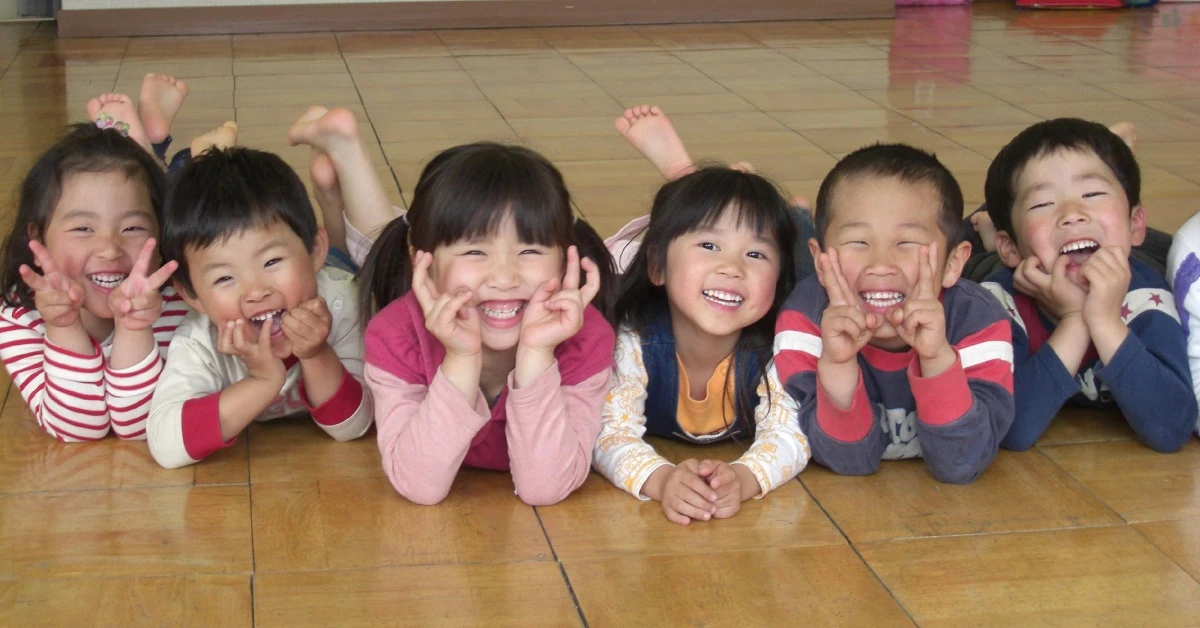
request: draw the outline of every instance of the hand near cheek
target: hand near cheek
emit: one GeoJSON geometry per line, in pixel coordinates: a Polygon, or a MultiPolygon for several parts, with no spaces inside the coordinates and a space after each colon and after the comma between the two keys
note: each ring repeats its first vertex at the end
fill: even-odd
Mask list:
{"type": "Polygon", "coordinates": [[[600,283],[599,267],[589,258],[580,259],[576,246],[569,246],[567,252],[566,269],[562,279],[552,279],[543,283],[529,301],[523,314],[519,342],[522,347],[550,351],[579,331],[583,325],[584,310],[599,291],[600,283]],[[581,267],[586,275],[584,283],[580,285],[580,271],[581,267]]]}
{"type": "Polygon", "coordinates": [[[1096,251],[1080,269],[1080,273],[1088,282],[1089,288],[1082,310],[1084,321],[1091,327],[1106,321],[1120,321],[1122,306],[1128,292],[1131,275],[1127,253],[1119,246],[1105,246],[1096,251]]]}
{"type": "Polygon", "coordinates": [[[894,309],[888,313],[889,320],[902,340],[914,349],[921,360],[932,360],[946,356],[948,351],[952,351],[947,340],[945,315],[943,306],[939,299],[938,282],[935,281],[936,267],[934,263],[937,253],[937,243],[933,243],[920,247],[918,254],[918,278],[915,293],[905,300],[903,308],[894,309]]]}
{"type": "Polygon", "coordinates": [[[84,300],[84,288],[62,273],[42,244],[35,240],[31,240],[29,246],[37,264],[42,270],[43,274],[39,275],[27,265],[21,265],[18,271],[26,285],[33,291],[35,306],[46,325],[53,327],[65,328],[74,325],[79,319],[79,312],[84,300]]]}
{"type": "Polygon", "coordinates": [[[162,307],[161,288],[170,277],[178,265],[175,261],[168,262],[152,274],[146,276],[156,248],[156,239],[150,238],[146,242],[128,276],[117,288],[110,292],[108,302],[117,325],[128,331],[141,331],[149,328],[160,318],[162,307]]]}
{"type": "Polygon", "coordinates": [[[828,294],[830,303],[823,315],[821,323],[822,347],[821,359],[834,364],[845,364],[856,360],[858,353],[869,341],[882,322],[876,314],[862,312],[841,270],[836,249],[830,248],[827,253],[822,253],[817,261],[818,277],[828,294]]]}
{"type": "Polygon", "coordinates": [[[285,337],[292,343],[292,355],[301,360],[306,360],[315,357],[328,346],[328,338],[332,324],[332,316],[324,299],[319,296],[304,302],[289,310],[283,315],[282,326],[285,337]]]}
{"type": "Polygon", "coordinates": [[[448,354],[463,357],[478,357],[481,353],[481,323],[477,308],[468,306],[473,292],[467,291],[456,294],[440,294],[428,272],[433,260],[433,254],[422,251],[415,251],[412,290],[423,312],[426,328],[443,346],[448,354]]]}
{"type": "Polygon", "coordinates": [[[287,373],[282,360],[274,355],[271,345],[271,325],[263,325],[256,342],[247,341],[244,329],[247,324],[245,318],[227,322],[218,332],[217,348],[220,353],[238,358],[245,364],[249,377],[276,384],[282,387],[287,373]]]}
{"type": "Polygon", "coordinates": [[[714,518],[730,518],[738,513],[742,502],[741,495],[741,483],[731,464],[725,462],[712,460],[705,460],[700,462],[698,472],[700,476],[716,494],[714,518]]]}
{"type": "Polygon", "coordinates": [[[1067,268],[1071,258],[1065,255],[1059,255],[1048,273],[1043,269],[1039,260],[1032,256],[1021,261],[1014,271],[1014,286],[1018,291],[1030,296],[1044,305],[1051,314],[1059,319],[1081,312],[1087,295],[1087,289],[1072,281],[1067,274],[1067,268]]]}

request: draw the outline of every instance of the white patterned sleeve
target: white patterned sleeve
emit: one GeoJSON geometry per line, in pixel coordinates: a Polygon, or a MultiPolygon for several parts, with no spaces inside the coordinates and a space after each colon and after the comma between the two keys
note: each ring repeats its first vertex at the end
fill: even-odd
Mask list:
{"type": "Polygon", "coordinates": [[[648,500],[641,493],[642,485],[656,469],[671,462],[656,453],[653,447],[642,439],[646,429],[645,407],[648,377],[642,358],[639,339],[635,331],[623,327],[617,335],[615,353],[615,374],[601,414],[602,428],[593,453],[593,467],[614,484],[642,500],[648,500]]]}
{"type": "Polygon", "coordinates": [[[734,463],[747,466],[758,481],[761,490],[758,499],[790,480],[805,468],[810,457],[809,443],[799,424],[797,403],[780,382],[773,362],[766,375],[760,383],[758,389],[760,401],[755,411],[756,428],[755,439],[748,451],[734,463]]]}

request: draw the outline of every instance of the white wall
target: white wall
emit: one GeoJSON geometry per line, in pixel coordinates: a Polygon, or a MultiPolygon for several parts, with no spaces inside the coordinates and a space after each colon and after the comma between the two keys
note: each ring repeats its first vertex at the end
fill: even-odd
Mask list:
{"type": "MultiPolygon", "coordinates": [[[[124,9],[139,8],[167,8],[221,6],[254,6],[277,5],[328,4],[410,2],[419,0],[62,0],[62,10],[124,9]]],[[[457,1],[455,0],[436,0],[440,1],[457,1]]]]}

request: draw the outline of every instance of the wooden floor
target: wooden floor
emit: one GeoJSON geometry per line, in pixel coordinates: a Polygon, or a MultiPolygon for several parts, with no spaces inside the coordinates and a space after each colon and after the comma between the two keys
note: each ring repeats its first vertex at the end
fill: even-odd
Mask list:
{"type": "MultiPolygon", "coordinates": [[[[254,427],[231,448],[193,468],[167,471],[155,466],[142,442],[62,445],[39,432],[11,389],[0,415],[0,626],[503,624],[544,626],[997,625],[1200,625],[1200,440],[1167,457],[1137,444],[1119,415],[1066,411],[1032,452],[1006,453],[972,486],[938,485],[919,461],[888,463],[872,478],[842,478],[816,467],[731,520],[682,528],[666,522],[656,503],[639,503],[596,476],[560,506],[524,507],[504,474],[465,471],[442,506],[417,507],[396,496],[382,475],[373,438],[338,445],[303,420],[254,427]]],[[[798,194],[811,196],[837,157],[871,140],[905,141],[935,150],[959,176],[969,203],[978,203],[989,157],[1022,127],[1045,117],[1069,115],[1135,123],[1151,225],[1173,231],[1200,205],[1200,8],[1166,4],[1139,12],[1016,12],[1000,4],[899,11],[895,20],[653,27],[61,40],[46,26],[0,26],[0,198],[11,198],[23,173],[68,121],[81,119],[86,98],[113,89],[133,92],[147,71],[174,73],[193,87],[174,134],[181,139],[236,117],[245,144],[282,152],[298,169],[307,165],[304,151],[285,147],[284,129],[310,102],[347,106],[359,113],[376,162],[398,203],[412,186],[423,160],[450,144],[485,138],[524,142],[548,154],[565,172],[581,211],[605,233],[648,208],[658,177],[611,128],[624,106],[656,102],[669,113],[696,157],[750,161],[798,194]]],[[[712,454],[665,443],[674,458],[712,454]]],[[[727,444],[716,453],[732,460],[738,447],[727,444]]]]}

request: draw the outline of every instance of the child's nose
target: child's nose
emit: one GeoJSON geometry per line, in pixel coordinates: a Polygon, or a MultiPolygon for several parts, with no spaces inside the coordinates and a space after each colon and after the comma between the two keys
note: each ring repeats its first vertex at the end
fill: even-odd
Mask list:
{"type": "Polygon", "coordinates": [[[519,282],[515,262],[511,260],[496,259],[489,269],[487,284],[490,287],[500,290],[504,290],[514,288],[519,282]]]}
{"type": "Polygon", "coordinates": [[[272,294],[271,288],[266,282],[258,281],[253,281],[248,285],[243,297],[250,302],[255,302],[260,301],[272,294]]]}

